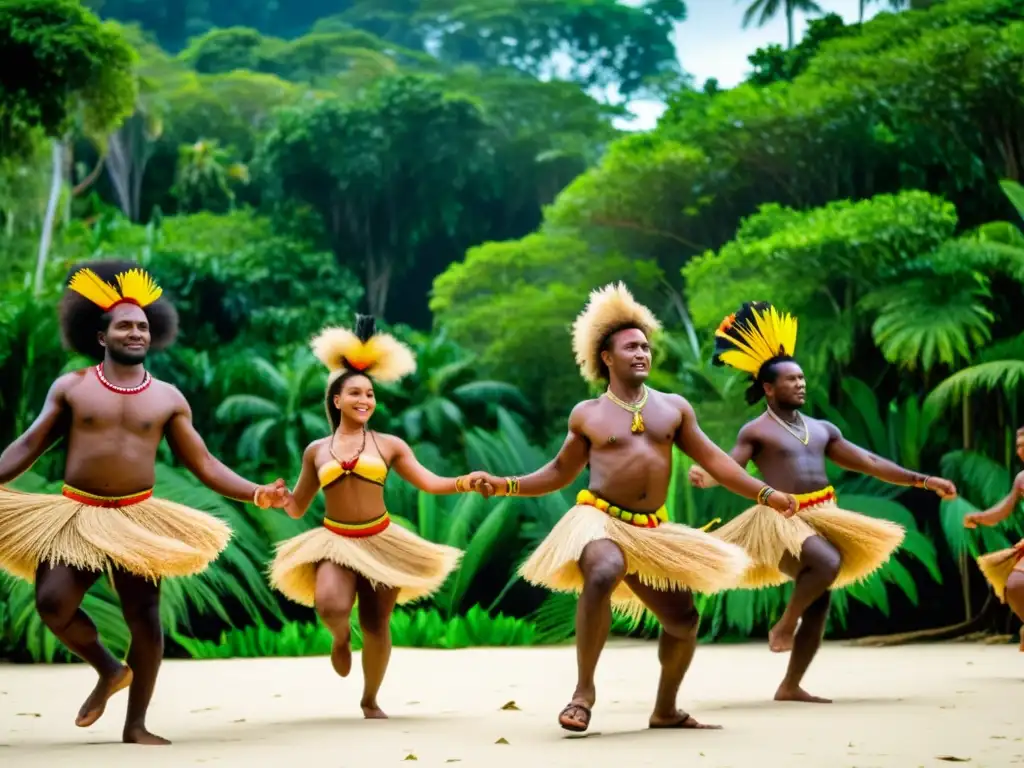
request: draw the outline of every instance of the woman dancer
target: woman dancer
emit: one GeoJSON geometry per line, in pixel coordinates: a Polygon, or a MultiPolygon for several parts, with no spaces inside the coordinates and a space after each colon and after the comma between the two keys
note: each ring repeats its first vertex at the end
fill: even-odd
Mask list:
{"type": "Polygon", "coordinates": [[[373,317],[357,316],[355,332],[340,328],[327,328],[311,342],[315,355],[330,369],[325,406],[333,433],[310,444],[304,452],[301,473],[286,511],[293,519],[303,516],[319,488],[325,493],[324,525],[280,543],[271,570],[271,584],[291,600],[314,608],[335,639],[330,660],[339,676],[347,676],[351,670],[350,615],[357,598],[364,645],[362,656],[364,687],[361,706],[365,718],[387,718],[376,701],[391,653],[390,620],[394,606],[422,598],[439,589],[461,559],[461,550],[428,542],[391,521],[384,503],[384,483],[391,468],[418,489],[433,494],[465,493],[475,489],[490,496],[490,488],[478,488],[481,472],[457,478],[438,477],[420,464],[404,440],[368,430],[367,424],[375,409],[374,382],[395,382],[416,369],[412,351],[389,334],[376,333],[373,317]]]}
{"type": "MultiPolygon", "coordinates": [[[[1008,605],[1018,618],[1024,621],[1024,538],[1014,546],[984,555],[976,559],[982,573],[993,588],[1000,601],[1008,605]]],[[[1008,496],[987,511],[965,515],[964,526],[973,529],[978,525],[995,526],[1010,516],[1024,495],[1024,473],[1020,473],[1016,478],[1012,489],[1008,496]]],[[[1020,650],[1024,653],[1024,625],[1020,630],[1020,650]]]]}

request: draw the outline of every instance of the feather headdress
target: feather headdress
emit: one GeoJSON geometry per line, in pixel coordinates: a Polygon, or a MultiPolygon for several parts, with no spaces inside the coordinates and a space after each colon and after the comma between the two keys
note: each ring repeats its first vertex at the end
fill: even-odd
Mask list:
{"type": "Polygon", "coordinates": [[[623,283],[619,282],[591,292],[587,305],[574,322],[572,333],[576,361],[584,378],[593,383],[605,381],[600,357],[602,345],[613,332],[631,327],[639,328],[648,338],[660,329],[661,325],[650,310],[636,301],[623,283]]]}
{"type": "Polygon", "coordinates": [[[358,372],[384,383],[394,382],[415,371],[416,363],[412,351],[404,344],[389,334],[377,333],[373,316],[357,315],[355,331],[338,327],[324,329],[310,343],[315,356],[331,371],[330,381],[347,372],[358,372]]]}
{"type": "Polygon", "coordinates": [[[794,354],[797,336],[797,319],[789,314],[780,312],[768,302],[747,302],[736,312],[726,317],[715,332],[715,346],[712,360],[714,365],[727,366],[749,374],[756,381],[764,364],[773,358],[790,357],[794,354]]]}
{"type": "Polygon", "coordinates": [[[148,273],[138,267],[118,273],[115,277],[117,285],[113,285],[102,279],[91,269],[86,267],[75,272],[68,284],[69,289],[77,293],[107,312],[119,304],[128,303],[144,308],[157,301],[162,295],[163,291],[148,273]]]}

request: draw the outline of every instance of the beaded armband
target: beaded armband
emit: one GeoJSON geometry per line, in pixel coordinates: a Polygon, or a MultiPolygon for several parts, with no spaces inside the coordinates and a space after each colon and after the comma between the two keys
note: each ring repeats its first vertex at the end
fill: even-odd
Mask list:
{"type": "Polygon", "coordinates": [[[506,496],[515,496],[519,494],[520,488],[520,477],[508,477],[506,480],[506,496]]]}

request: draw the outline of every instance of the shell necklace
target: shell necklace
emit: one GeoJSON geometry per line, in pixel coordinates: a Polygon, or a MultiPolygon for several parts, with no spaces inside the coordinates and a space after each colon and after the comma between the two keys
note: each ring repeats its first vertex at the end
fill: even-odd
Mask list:
{"type": "Polygon", "coordinates": [[[803,435],[801,435],[795,427],[780,417],[769,407],[765,408],[772,419],[773,419],[804,445],[808,445],[809,439],[809,429],[805,420],[799,411],[795,412],[798,420],[803,429],[803,435]]]}
{"type": "Polygon", "coordinates": [[[642,410],[648,401],[649,391],[645,385],[642,386],[643,393],[640,399],[634,403],[628,403],[619,398],[611,392],[610,388],[603,394],[613,403],[623,409],[633,414],[633,418],[631,424],[631,432],[635,434],[644,433],[645,427],[642,414],[642,410]]]}

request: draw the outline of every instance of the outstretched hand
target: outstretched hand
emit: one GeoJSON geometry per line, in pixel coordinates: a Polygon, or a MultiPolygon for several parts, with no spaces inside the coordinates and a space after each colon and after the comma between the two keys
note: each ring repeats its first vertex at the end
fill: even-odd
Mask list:
{"type": "Polygon", "coordinates": [[[1024,462],[1024,427],[1022,427],[1017,430],[1016,437],[1016,451],[1019,458],[1024,462]]]}
{"type": "Polygon", "coordinates": [[[798,503],[796,498],[788,494],[776,491],[767,498],[767,505],[787,518],[793,517],[798,510],[798,503]]]}
{"type": "Polygon", "coordinates": [[[280,509],[285,507],[292,501],[292,496],[283,479],[279,478],[272,484],[259,486],[255,499],[256,505],[262,509],[272,508],[276,508],[280,509]]]}
{"type": "Polygon", "coordinates": [[[983,520],[981,517],[981,513],[969,513],[963,519],[963,524],[965,528],[971,529],[975,529],[979,524],[983,524],[983,520]]]}
{"type": "Polygon", "coordinates": [[[716,481],[711,477],[709,473],[700,466],[695,464],[690,469],[688,475],[689,481],[692,486],[699,489],[704,489],[712,487],[716,485],[716,481]]]}
{"type": "Polygon", "coordinates": [[[946,479],[938,477],[929,477],[927,481],[928,488],[927,489],[934,492],[942,499],[952,499],[957,497],[957,490],[955,484],[946,479]]]}

